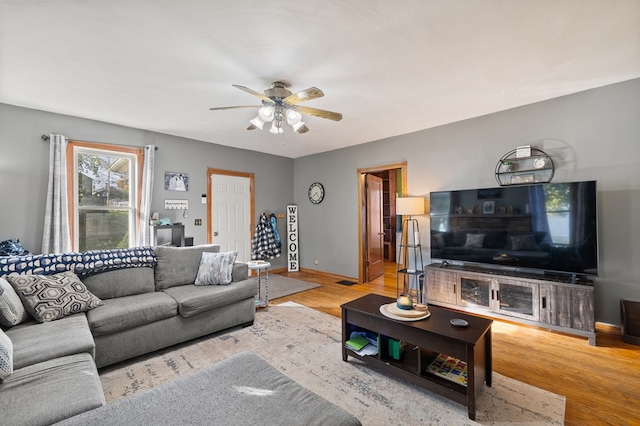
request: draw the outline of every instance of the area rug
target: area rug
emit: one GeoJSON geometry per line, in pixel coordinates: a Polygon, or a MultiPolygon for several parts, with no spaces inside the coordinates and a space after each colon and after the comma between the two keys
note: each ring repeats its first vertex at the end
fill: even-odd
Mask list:
{"type": "MultiPolygon", "coordinates": [[[[276,274],[269,274],[268,281],[268,298],[270,301],[277,298],[282,297],[319,287],[321,286],[317,284],[299,280],[276,274]]],[[[261,298],[265,298],[265,276],[261,275],[261,286],[260,290],[261,298]]],[[[257,276],[252,278],[257,280],[257,276]]]]}
{"type": "Polygon", "coordinates": [[[519,424],[536,425],[563,424],[566,398],[494,373],[492,388],[485,387],[478,397],[476,421],[469,420],[466,406],[448,400],[430,392],[384,374],[352,358],[347,363],[341,360],[341,319],[290,302],[271,306],[268,312],[262,311],[257,312],[254,326],[207,338],[200,339],[123,364],[101,370],[100,377],[107,401],[111,402],[155,386],[165,381],[189,374],[194,374],[208,365],[243,351],[252,351],[260,355],[280,371],[298,383],[355,415],[366,425],[407,425],[428,424],[461,425],[490,424],[496,425],[519,424]]]}

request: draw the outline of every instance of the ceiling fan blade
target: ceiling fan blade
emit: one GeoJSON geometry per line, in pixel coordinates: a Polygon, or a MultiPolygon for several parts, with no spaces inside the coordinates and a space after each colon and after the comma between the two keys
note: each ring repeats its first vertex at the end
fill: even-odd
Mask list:
{"type": "Polygon", "coordinates": [[[299,103],[318,98],[323,97],[324,93],[319,88],[315,87],[310,87],[310,88],[294,93],[290,95],[283,99],[283,103],[291,105],[295,105],[299,103]]]}
{"type": "Polygon", "coordinates": [[[297,131],[297,133],[301,134],[305,133],[309,131],[309,129],[306,125],[302,125],[297,131]]]}
{"type": "Polygon", "coordinates": [[[235,85],[234,83],[233,87],[237,88],[255,96],[268,103],[269,104],[276,104],[273,100],[266,96],[249,88],[239,85],[235,85]]]}
{"type": "Polygon", "coordinates": [[[240,106],[234,106],[218,107],[214,107],[208,109],[210,110],[227,110],[231,109],[248,108],[259,108],[262,106],[260,105],[244,105],[240,106]]]}
{"type": "Polygon", "coordinates": [[[340,121],[342,118],[342,114],[330,111],[314,108],[302,106],[296,106],[295,108],[299,113],[315,116],[322,118],[329,119],[335,121],[340,121]]]}
{"type": "Polygon", "coordinates": [[[250,127],[249,125],[246,130],[254,130],[258,128],[255,125],[251,124],[250,123],[250,127]]]}

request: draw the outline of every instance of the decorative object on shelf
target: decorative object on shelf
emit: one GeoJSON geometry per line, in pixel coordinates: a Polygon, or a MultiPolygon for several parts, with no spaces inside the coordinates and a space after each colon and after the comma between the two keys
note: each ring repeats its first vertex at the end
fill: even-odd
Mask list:
{"type": "Polygon", "coordinates": [[[403,294],[399,296],[398,295],[397,301],[396,303],[398,308],[404,310],[412,310],[413,308],[413,301],[412,299],[409,295],[403,294]]]}
{"type": "Polygon", "coordinates": [[[495,209],[495,201],[491,200],[493,201],[484,201],[483,206],[483,214],[493,214],[495,209]]]}
{"type": "Polygon", "coordinates": [[[513,165],[514,163],[510,161],[506,161],[502,163],[503,167],[503,170],[501,171],[507,172],[511,172],[513,168],[513,165]]]}
{"type": "Polygon", "coordinates": [[[424,267],[421,248],[419,226],[417,220],[412,218],[412,216],[425,214],[425,202],[423,197],[398,197],[396,200],[396,214],[403,216],[402,232],[400,248],[400,254],[397,275],[397,288],[398,306],[403,305],[404,296],[410,298],[412,307],[414,299],[419,303],[423,303],[424,297],[420,277],[423,273],[424,267]],[[415,290],[412,295],[412,289],[415,290]],[[410,256],[409,251],[413,254],[410,256]]]}
{"type": "Polygon", "coordinates": [[[315,182],[310,185],[308,192],[308,197],[311,203],[318,204],[322,202],[325,194],[323,185],[319,182],[315,182]]]}
{"type": "Polygon", "coordinates": [[[380,305],[379,311],[386,317],[402,321],[417,321],[425,319],[430,317],[431,313],[427,310],[421,311],[414,309],[409,310],[401,309],[394,303],[380,305]]]}
{"type": "Polygon", "coordinates": [[[516,158],[526,158],[531,156],[532,154],[532,149],[530,145],[526,145],[524,146],[520,146],[516,148],[515,152],[516,158]]]}
{"type": "Polygon", "coordinates": [[[508,152],[502,156],[496,165],[495,172],[496,181],[502,186],[522,184],[541,183],[551,182],[555,170],[553,161],[549,155],[542,150],[528,146],[522,146],[508,152]]]}

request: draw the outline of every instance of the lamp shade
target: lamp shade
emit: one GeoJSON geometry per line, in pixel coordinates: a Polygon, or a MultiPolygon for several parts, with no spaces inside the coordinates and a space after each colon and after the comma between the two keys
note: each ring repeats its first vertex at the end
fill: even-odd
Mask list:
{"type": "Polygon", "coordinates": [[[423,215],[425,212],[425,202],[424,197],[397,197],[396,200],[396,215],[423,215]]]}

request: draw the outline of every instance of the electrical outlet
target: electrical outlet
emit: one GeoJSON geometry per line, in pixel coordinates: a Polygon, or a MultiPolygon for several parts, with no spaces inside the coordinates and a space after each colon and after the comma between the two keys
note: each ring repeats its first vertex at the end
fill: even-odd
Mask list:
{"type": "Polygon", "coordinates": [[[195,221],[194,225],[197,226],[201,226],[202,224],[202,219],[195,219],[195,221]]]}

